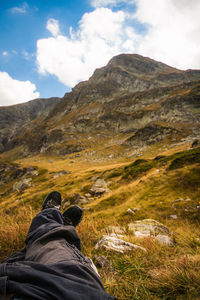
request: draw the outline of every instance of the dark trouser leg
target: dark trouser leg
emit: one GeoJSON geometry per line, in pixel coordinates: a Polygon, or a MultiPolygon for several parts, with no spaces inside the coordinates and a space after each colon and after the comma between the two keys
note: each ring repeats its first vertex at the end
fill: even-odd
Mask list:
{"type": "Polygon", "coordinates": [[[37,215],[33,219],[27,235],[25,243],[27,244],[27,245],[32,243],[37,239],[51,231],[59,227],[62,227],[65,232],[65,235],[66,239],[69,243],[74,244],[80,251],[80,240],[76,231],[74,227],[72,226],[64,226],[63,221],[62,213],[57,209],[53,208],[49,208],[43,210],[37,215]]]}

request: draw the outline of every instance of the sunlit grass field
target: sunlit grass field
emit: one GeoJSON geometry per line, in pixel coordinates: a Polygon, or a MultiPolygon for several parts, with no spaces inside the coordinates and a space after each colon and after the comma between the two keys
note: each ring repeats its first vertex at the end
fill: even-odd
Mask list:
{"type": "MultiPolygon", "coordinates": [[[[66,158],[39,156],[14,160],[22,167],[36,166],[39,174],[32,177],[31,186],[22,192],[13,190],[13,185],[16,180],[0,185],[0,256],[1,260],[13,252],[22,249],[24,245],[24,240],[32,219],[40,210],[44,198],[51,190],[57,190],[63,195],[63,207],[69,199],[73,204],[73,197],[74,193],[84,194],[88,192],[93,183],[94,178],[103,178],[109,185],[110,192],[83,206],[85,210],[83,220],[77,229],[80,235],[84,254],[90,256],[95,262],[97,256],[105,256],[110,262],[111,268],[98,268],[101,278],[107,291],[122,300],[129,299],[200,299],[200,212],[198,208],[200,199],[200,148],[189,149],[185,148],[159,152],[154,149],[150,152],[146,152],[142,156],[120,159],[87,160],[82,156],[78,157],[70,156],[66,158]],[[136,237],[130,231],[126,232],[128,241],[144,247],[148,252],[142,252],[138,250],[134,250],[121,254],[102,249],[97,250],[93,248],[100,237],[106,233],[107,226],[123,226],[127,229],[127,225],[131,222],[144,219],[155,219],[168,227],[173,234],[174,246],[167,246],[161,245],[150,237],[141,239],[136,237]],[[128,208],[140,208],[134,215],[126,213],[128,208]],[[68,173],[56,178],[55,174],[65,169],[68,173]],[[176,215],[178,219],[172,219],[169,215],[176,215]],[[172,202],[177,199],[182,201],[172,202]]],[[[2,157],[1,162],[5,160],[9,163],[8,157],[2,157]]]]}

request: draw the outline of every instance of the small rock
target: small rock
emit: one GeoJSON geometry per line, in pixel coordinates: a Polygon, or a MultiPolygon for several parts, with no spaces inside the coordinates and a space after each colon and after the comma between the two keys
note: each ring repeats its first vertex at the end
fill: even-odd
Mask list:
{"type": "Polygon", "coordinates": [[[197,206],[188,206],[184,208],[185,211],[194,212],[196,211],[197,208],[198,210],[197,206]]]}
{"type": "Polygon", "coordinates": [[[178,217],[177,215],[170,215],[170,218],[175,220],[179,218],[178,217]]]}
{"type": "Polygon", "coordinates": [[[33,180],[30,178],[26,179],[23,179],[22,181],[14,183],[13,185],[13,189],[14,191],[18,191],[21,192],[30,187],[31,187],[31,183],[29,183],[33,180]]]}
{"type": "Polygon", "coordinates": [[[86,199],[90,202],[94,201],[94,199],[95,198],[91,197],[86,199]]]}
{"type": "Polygon", "coordinates": [[[69,174],[70,173],[65,170],[63,170],[59,172],[55,174],[54,174],[53,178],[55,178],[65,175],[69,174]]]}
{"type": "Polygon", "coordinates": [[[77,204],[81,205],[86,204],[88,203],[88,199],[84,198],[85,199],[80,199],[79,203],[77,204]]]}
{"type": "Polygon", "coordinates": [[[172,246],[174,244],[170,237],[166,235],[158,234],[155,238],[159,243],[167,246],[172,246]]]}
{"type": "Polygon", "coordinates": [[[105,256],[99,256],[95,255],[94,260],[95,258],[95,263],[97,267],[104,269],[108,272],[114,273],[113,272],[115,271],[110,262],[105,256]]]}
{"type": "Polygon", "coordinates": [[[89,193],[87,193],[83,195],[87,198],[90,198],[91,196],[91,194],[89,193]]]}
{"type": "Polygon", "coordinates": [[[37,170],[33,170],[35,171],[32,171],[30,175],[34,176],[38,176],[39,172],[37,170]]]}
{"type": "Polygon", "coordinates": [[[90,193],[93,195],[97,196],[101,196],[102,194],[110,191],[107,187],[107,183],[102,179],[97,179],[93,185],[92,186],[90,190],[90,193]]]}
{"type": "Polygon", "coordinates": [[[146,249],[137,245],[130,243],[112,236],[107,235],[106,237],[105,235],[101,237],[98,242],[95,246],[95,249],[103,248],[107,250],[110,250],[115,251],[120,253],[124,253],[126,251],[130,251],[134,249],[141,250],[145,252],[146,252],[146,249]]]}
{"type": "Polygon", "coordinates": [[[133,208],[134,213],[135,212],[140,210],[140,208],[135,208],[137,207],[133,208]]]}
{"type": "Polygon", "coordinates": [[[181,198],[179,199],[174,200],[170,203],[173,205],[180,202],[184,201],[185,200],[181,198]]]}
{"type": "Polygon", "coordinates": [[[110,233],[122,234],[125,233],[125,228],[124,227],[116,226],[108,226],[106,229],[107,232],[110,233]]]}
{"type": "Polygon", "coordinates": [[[190,202],[192,200],[190,198],[186,198],[185,201],[186,202],[190,202]]]}
{"type": "Polygon", "coordinates": [[[128,208],[127,211],[128,214],[134,215],[135,213],[132,209],[128,208]]]}

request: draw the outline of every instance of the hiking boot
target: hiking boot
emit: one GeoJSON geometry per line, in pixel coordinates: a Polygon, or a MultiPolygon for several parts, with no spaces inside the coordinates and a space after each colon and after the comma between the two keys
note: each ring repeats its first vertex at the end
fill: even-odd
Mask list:
{"type": "Polygon", "coordinates": [[[78,206],[74,205],[69,208],[63,213],[63,217],[64,225],[71,225],[75,227],[79,224],[82,219],[83,215],[83,210],[78,206]]]}
{"type": "Polygon", "coordinates": [[[50,193],[49,193],[45,199],[42,205],[42,210],[49,208],[53,208],[60,209],[62,200],[61,198],[61,194],[59,192],[55,191],[54,191],[50,193]]]}

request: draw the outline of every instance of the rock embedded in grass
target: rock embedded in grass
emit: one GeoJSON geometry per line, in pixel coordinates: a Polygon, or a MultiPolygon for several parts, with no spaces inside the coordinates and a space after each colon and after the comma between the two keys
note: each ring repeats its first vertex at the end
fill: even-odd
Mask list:
{"type": "Polygon", "coordinates": [[[176,215],[170,215],[170,218],[174,220],[178,219],[178,216],[176,215]]]}
{"type": "Polygon", "coordinates": [[[60,172],[54,174],[53,177],[54,179],[59,177],[65,175],[69,174],[69,172],[65,170],[61,170],[60,172]]]}
{"type": "Polygon", "coordinates": [[[100,178],[95,181],[95,182],[92,186],[90,190],[90,193],[95,196],[100,196],[105,193],[110,192],[109,187],[108,189],[107,184],[104,179],[100,179],[100,178]]]}
{"type": "Polygon", "coordinates": [[[167,246],[173,246],[174,244],[172,240],[169,236],[160,234],[158,234],[155,238],[159,243],[167,246]]]}
{"type": "Polygon", "coordinates": [[[121,239],[117,238],[113,236],[107,235],[105,235],[101,237],[95,246],[95,249],[104,248],[104,249],[113,251],[118,252],[123,254],[124,252],[129,251],[136,250],[140,250],[144,252],[146,252],[146,249],[137,245],[127,242],[121,239]]]}
{"type": "Polygon", "coordinates": [[[160,233],[161,234],[170,234],[170,230],[165,226],[159,222],[155,220],[151,219],[143,219],[145,220],[140,220],[133,222],[135,223],[130,223],[128,224],[128,228],[129,230],[134,232],[137,231],[148,231],[152,234],[150,235],[155,235],[160,233]]]}
{"type": "Polygon", "coordinates": [[[95,258],[95,265],[98,267],[103,269],[108,272],[114,273],[115,271],[115,270],[108,259],[104,256],[101,256],[95,255],[94,260],[95,258]]]}
{"type": "Polygon", "coordinates": [[[161,244],[164,245],[169,246],[173,245],[173,242],[171,238],[171,233],[169,229],[165,226],[159,222],[155,220],[151,219],[145,219],[143,220],[136,221],[133,223],[129,223],[128,225],[128,229],[133,232],[136,237],[143,238],[151,237],[156,240],[161,244]]]}
{"type": "Polygon", "coordinates": [[[26,179],[23,179],[23,180],[19,182],[15,182],[13,185],[13,190],[16,191],[22,192],[23,191],[28,188],[32,186],[31,181],[33,180],[30,178],[26,179]]]}
{"type": "Polygon", "coordinates": [[[134,215],[135,213],[132,209],[128,208],[126,212],[129,214],[134,215]]]}
{"type": "Polygon", "coordinates": [[[124,227],[116,226],[108,226],[106,229],[106,230],[108,233],[123,234],[125,233],[125,228],[124,227]]]}

